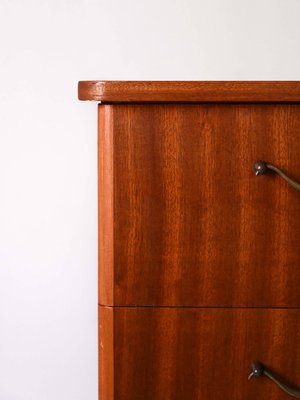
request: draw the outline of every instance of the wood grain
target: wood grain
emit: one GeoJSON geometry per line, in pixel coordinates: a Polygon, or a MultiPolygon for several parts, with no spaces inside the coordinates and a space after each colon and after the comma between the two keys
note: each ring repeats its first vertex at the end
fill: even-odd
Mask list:
{"type": "Polygon", "coordinates": [[[286,81],[178,81],[80,81],[78,84],[78,96],[80,100],[94,100],[106,103],[121,102],[300,102],[300,82],[286,81]]]}
{"type": "Polygon", "coordinates": [[[110,107],[103,106],[99,108],[98,119],[98,180],[98,191],[99,211],[98,215],[99,219],[98,223],[99,229],[99,249],[98,253],[99,263],[99,303],[107,305],[113,304],[114,290],[114,254],[113,250],[114,242],[113,215],[113,151],[113,130],[112,119],[113,109],[110,107]]]}
{"type": "MultiPolygon", "coordinates": [[[[113,285],[113,304],[121,306],[181,306],[300,307],[300,253],[298,249],[300,241],[300,194],[292,189],[280,178],[274,175],[256,177],[252,169],[256,160],[264,160],[276,164],[300,180],[300,104],[182,104],[144,105],[133,104],[104,106],[110,117],[108,142],[113,143],[113,220],[109,216],[113,229],[113,255],[106,267],[113,285]]],[[[106,195],[111,197],[111,182],[106,195]]]]}
{"type": "Polygon", "coordinates": [[[270,381],[266,378],[249,381],[247,379],[252,361],[259,360],[296,387],[300,385],[300,349],[299,345],[300,325],[300,310],[260,309],[208,309],[156,308],[113,308],[114,315],[114,397],[102,397],[101,400],[164,400],[168,399],[177,400],[246,400],[261,399],[284,400],[288,397],[270,381]]]}
{"type": "Polygon", "coordinates": [[[244,400],[261,399],[284,400],[287,396],[266,378],[249,382],[247,378],[252,361],[259,360],[291,384],[300,385],[300,349],[298,345],[300,332],[300,195],[274,174],[256,177],[252,168],[257,159],[273,163],[300,182],[300,82],[95,82],[79,82],[79,95],[81,99],[102,101],[99,107],[99,301],[99,395],[101,400],[244,400]]]}
{"type": "Polygon", "coordinates": [[[112,400],[115,398],[114,395],[114,312],[113,308],[107,307],[99,307],[99,333],[98,337],[99,341],[99,370],[98,368],[99,376],[99,400],[112,400]]]}

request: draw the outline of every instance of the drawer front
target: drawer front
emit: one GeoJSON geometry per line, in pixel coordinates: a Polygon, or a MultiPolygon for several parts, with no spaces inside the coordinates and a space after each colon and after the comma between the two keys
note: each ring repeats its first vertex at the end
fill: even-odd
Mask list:
{"type": "Polygon", "coordinates": [[[296,104],[174,104],[122,105],[104,106],[101,130],[105,130],[112,147],[113,191],[113,230],[112,257],[114,305],[198,306],[258,306],[273,307],[300,306],[300,193],[291,188],[277,175],[254,176],[253,167],[256,160],[265,160],[282,168],[300,180],[300,105],[296,104]]]}
{"type": "MultiPolygon", "coordinates": [[[[114,397],[106,397],[118,400],[184,400],[246,400],[261,399],[284,400],[290,398],[265,376],[248,381],[247,377],[251,371],[250,366],[253,361],[259,360],[287,381],[295,385],[300,384],[300,349],[299,345],[300,317],[300,310],[229,309],[131,308],[117,308],[104,311],[113,314],[114,335],[113,340],[114,376],[107,379],[114,388],[114,397]]],[[[102,343],[101,350],[106,350],[102,343]]]]}

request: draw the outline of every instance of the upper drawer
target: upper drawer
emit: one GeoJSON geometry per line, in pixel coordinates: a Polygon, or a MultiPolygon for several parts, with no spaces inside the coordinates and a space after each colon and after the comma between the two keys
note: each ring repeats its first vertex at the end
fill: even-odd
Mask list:
{"type": "Polygon", "coordinates": [[[100,300],[101,304],[173,306],[237,306],[300,307],[300,195],[276,175],[254,176],[253,165],[258,160],[264,160],[279,166],[300,180],[300,104],[233,104],[153,104],[107,105],[99,106],[100,241],[100,300]]]}

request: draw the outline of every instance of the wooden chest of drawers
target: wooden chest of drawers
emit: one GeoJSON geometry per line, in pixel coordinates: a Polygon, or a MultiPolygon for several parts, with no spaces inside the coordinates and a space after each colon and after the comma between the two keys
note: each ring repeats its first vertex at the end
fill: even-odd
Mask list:
{"type": "Polygon", "coordinates": [[[114,82],[88,81],[79,83],[79,99],[98,101],[99,141],[99,374],[100,400],[220,400],[287,399],[289,393],[297,397],[296,385],[300,383],[300,187],[295,181],[300,180],[300,82],[114,82]]]}

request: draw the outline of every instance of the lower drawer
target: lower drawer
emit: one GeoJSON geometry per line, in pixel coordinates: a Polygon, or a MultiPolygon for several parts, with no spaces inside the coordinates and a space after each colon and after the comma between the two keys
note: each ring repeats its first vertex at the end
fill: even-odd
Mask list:
{"type": "Polygon", "coordinates": [[[100,400],[109,400],[244,400],[263,399],[282,400],[290,398],[270,380],[266,377],[248,380],[251,362],[259,360],[292,385],[300,384],[300,309],[212,309],[198,308],[120,308],[100,307],[99,317],[100,325],[99,345],[100,357],[100,400]]]}

